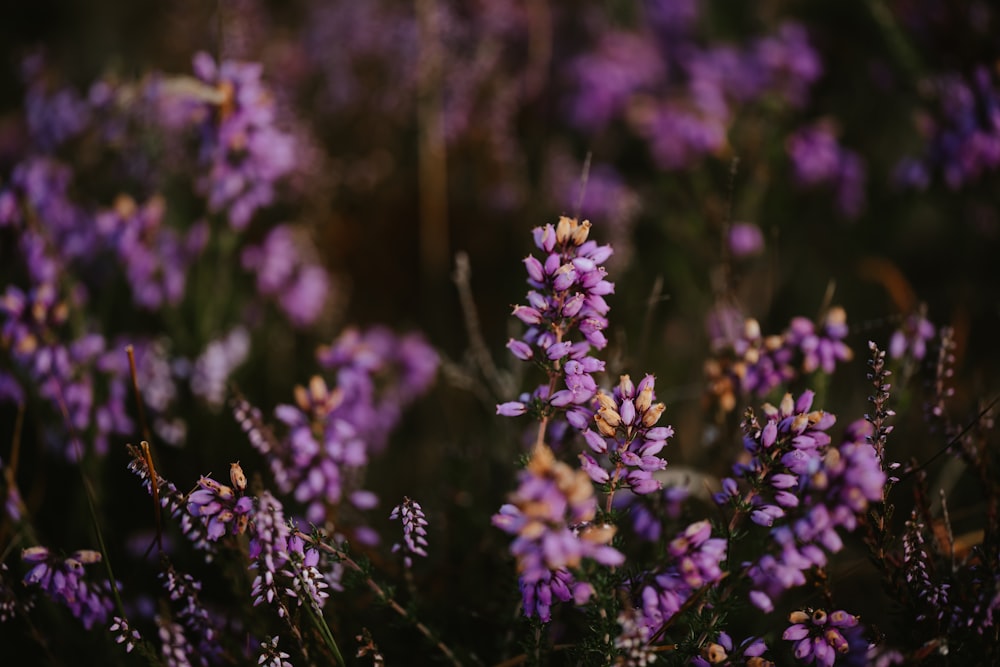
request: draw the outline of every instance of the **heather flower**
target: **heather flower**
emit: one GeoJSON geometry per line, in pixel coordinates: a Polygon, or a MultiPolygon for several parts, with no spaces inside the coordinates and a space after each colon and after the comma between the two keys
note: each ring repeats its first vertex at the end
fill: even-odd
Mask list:
{"type": "Polygon", "coordinates": [[[318,320],[328,299],[330,288],[330,279],[325,270],[317,263],[306,258],[316,253],[315,248],[307,240],[296,235],[292,227],[285,225],[279,225],[271,229],[260,246],[248,246],[242,253],[241,260],[243,268],[255,275],[257,290],[263,296],[273,299],[288,317],[290,322],[297,327],[309,326],[318,320]]]}
{"type": "Polygon", "coordinates": [[[530,405],[520,400],[496,406],[498,414],[515,415],[530,411],[545,416],[558,412],[564,412],[573,426],[581,430],[587,425],[590,400],[596,395],[597,386],[592,374],[604,370],[604,362],[590,355],[591,348],[603,349],[608,342],[603,332],[608,325],[607,314],[609,307],[603,296],[614,292],[614,285],[605,279],[606,271],[601,265],[611,255],[612,249],[587,240],[591,223],[563,217],[556,226],[549,225],[533,229],[534,243],[544,254],[544,260],[531,255],[524,260],[531,289],[527,295],[527,305],[514,306],[513,314],[529,327],[521,339],[511,339],[507,346],[518,359],[535,362],[550,378],[532,394],[530,405]],[[560,379],[564,388],[555,388],[560,379]]]}
{"type": "Polygon", "coordinates": [[[516,537],[510,547],[517,561],[525,615],[538,617],[543,621],[549,621],[552,602],[573,600],[578,604],[585,603],[593,592],[589,584],[577,581],[571,571],[580,567],[584,558],[590,558],[605,566],[616,566],[624,563],[624,555],[608,545],[615,533],[614,526],[591,524],[596,516],[596,502],[591,481],[585,473],[556,460],[550,448],[543,444],[536,447],[527,466],[520,476],[520,487],[493,518],[493,525],[516,537]]]}
{"type": "Polygon", "coordinates": [[[261,81],[262,68],[259,64],[225,61],[217,64],[208,54],[201,52],[194,57],[194,73],[201,81],[216,88],[218,100],[209,100],[202,129],[201,161],[207,171],[197,182],[200,193],[207,197],[209,210],[214,213],[224,213],[234,229],[241,230],[247,227],[254,213],[274,202],[276,182],[291,172],[294,165],[295,146],[291,136],[277,127],[274,103],[270,93],[261,81]]]}
{"type": "Polygon", "coordinates": [[[397,334],[385,327],[374,327],[364,330],[349,326],[334,341],[317,349],[316,358],[321,368],[335,375],[339,403],[330,410],[331,416],[349,423],[366,443],[369,451],[377,454],[385,448],[390,433],[402,417],[403,411],[430,388],[435,379],[439,363],[439,355],[419,333],[397,334]]]}
{"type": "Polygon", "coordinates": [[[293,667],[291,663],[287,660],[290,657],[288,653],[281,651],[277,648],[279,638],[275,636],[266,638],[260,643],[261,652],[257,664],[263,667],[293,667]]]}
{"type": "Polygon", "coordinates": [[[588,453],[580,453],[581,466],[594,482],[605,485],[610,493],[621,487],[626,487],[636,494],[643,495],[661,490],[662,484],[653,477],[653,472],[666,468],[666,461],[658,456],[674,432],[671,426],[656,426],[665,408],[664,404],[655,402],[654,386],[655,378],[648,374],[635,386],[628,375],[622,375],[611,397],[603,392],[597,394],[599,407],[594,417],[595,429],[583,432],[586,442],[592,451],[614,468],[610,471],[588,453]]]}
{"type": "Polygon", "coordinates": [[[712,665],[720,665],[726,667],[737,665],[744,665],[748,667],[774,667],[774,663],[761,656],[769,649],[762,639],[754,637],[748,637],[736,646],[732,638],[726,631],[720,632],[715,641],[704,646],[699,654],[692,659],[690,664],[700,667],[708,667],[712,665]]]}
{"type": "Polygon", "coordinates": [[[744,259],[761,254],[764,249],[764,238],[761,230],[756,224],[745,222],[738,222],[731,225],[727,240],[729,251],[735,259],[744,259]]]}
{"type": "Polygon", "coordinates": [[[820,608],[793,611],[789,616],[789,620],[792,624],[783,632],[782,639],[793,642],[795,658],[803,664],[815,664],[822,667],[831,667],[840,655],[845,655],[851,650],[850,639],[855,633],[851,630],[858,627],[858,618],[842,610],[835,611],[828,613],[820,608]]]}
{"type": "Polygon", "coordinates": [[[850,218],[855,218],[861,213],[865,202],[866,167],[858,153],[841,147],[828,124],[818,123],[800,129],[786,140],[786,150],[792,163],[795,181],[805,187],[823,186],[832,188],[836,194],[838,207],[841,213],[850,218]]]}
{"type": "Polygon", "coordinates": [[[161,641],[161,652],[166,667],[193,667],[191,660],[191,649],[183,630],[182,626],[161,615],[156,615],[155,620],[158,627],[158,634],[161,641]]]}
{"type": "Polygon", "coordinates": [[[926,318],[926,314],[922,309],[907,316],[899,329],[895,330],[891,335],[888,347],[889,356],[894,359],[900,359],[907,357],[915,361],[922,361],[927,353],[927,344],[937,334],[934,325],[926,318]]]}
{"type": "Polygon", "coordinates": [[[233,373],[248,357],[250,350],[250,337],[245,328],[237,326],[224,337],[211,341],[195,362],[190,381],[192,392],[215,409],[221,407],[225,400],[227,383],[233,373]]]}
{"type": "Polygon", "coordinates": [[[85,566],[99,562],[101,558],[101,553],[90,550],[79,550],[64,559],[53,554],[46,547],[36,546],[22,550],[22,559],[32,567],[24,577],[24,583],[29,586],[36,586],[51,599],[67,607],[83,624],[86,629],[91,629],[95,624],[104,626],[112,609],[111,599],[103,588],[96,586],[85,579],[85,566]]]}
{"type": "Polygon", "coordinates": [[[426,538],[427,532],[426,527],[428,523],[420,504],[408,498],[404,498],[403,503],[394,507],[389,518],[401,520],[403,525],[403,544],[395,543],[392,548],[394,552],[403,550],[405,554],[404,559],[406,567],[412,567],[412,560],[411,555],[427,556],[426,548],[428,544],[426,538]]]}
{"type": "Polygon", "coordinates": [[[190,638],[195,639],[191,658],[197,656],[199,664],[210,664],[218,661],[224,651],[219,641],[221,635],[207,609],[202,605],[199,596],[202,586],[201,582],[196,580],[189,574],[176,571],[172,565],[168,563],[165,569],[160,572],[159,577],[171,601],[175,603],[175,617],[186,630],[190,638]]]}
{"type": "Polygon", "coordinates": [[[126,652],[130,653],[141,640],[141,636],[138,631],[131,627],[127,619],[117,616],[113,616],[111,625],[109,629],[114,635],[116,644],[124,644],[126,652]]]}
{"type": "Polygon", "coordinates": [[[723,575],[720,565],[726,556],[727,542],[724,538],[711,538],[711,524],[707,521],[700,521],[690,525],[667,544],[668,559],[664,567],[650,575],[650,581],[641,589],[640,600],[644,623],[655,633],[679,611],[689,598],[703,588],[719,581],[723,575]]]}
{"type": "Polygon", "coordinates": [[[802,370],[808,374],[820,369],[828,375],[833,372],[837,363],[852,360],[853,352],[843,341],[847,334],[846,313],[842,307],[834,307],[827,312],[818,331],[812,321],[802,317],[793,318],[785,335],[785,345],[798,350],[802,358],[802,370]]]}
{"type": "Polygon", "coordinates": [[[784,337],[779,335],[763,336],[758,321],[752,318],[743,319],[738,312],[723,309],[708,323],[712,341],[713,357],[706,362],[705,369],[710,391],[722,409],[728,412],[734,408],[738,397],[744,394],[764,396],[794,377],[793,354],[785,344],[784,337]]]}
{"type": "Polygon", "coordinates": [[[188,513],[199,521],[205,526],[206,538],[210,541],[215,541],[227,534],[236,535],[244,533],[253,511],[253,502],[251,497],[245,496],[240,492],[209,477],[203,476],[198,480],[198,488],[189,495],[187,503],[188,513]]]}
{"type": "Polygon", "coordinates": [[[274,414],[289,428],[288,435],[283,439],[280,451],[271,451],[268,459],[278,487],[283,493],[292,493],[295,499],[306,506],[306,520],[319,525],[324,521],[328,506],[336,506],[346,499],[363,510],[375,505],[374,496],[355,488],[359,474],[368,461],[366,445],[351,424],[344,420],[332,416],[333,409],[340,403],[340,391],[330,391],[321,377],[315,375],[308,388],[296,387],[296,405],[278,405],[274,414]]]}
{"type": "Polygon", "coordinates": [[[282,574],[292,583],[284,590],[288,595],[298,600],[299,604],[308,604],[317,611],[321,611],[329,595],[326,591],[329,586],[319,569],[320,559],[320,552],[304,540],[298,535],[292,535],[288,541],[287,550],[288,560],[282,574]]]}
{"type": "Polygon", "coordinates": [[[765,612],[773,608],[773,599],[785,590],[805,583],[804,571],[826,564],[827,553],[836,553],[844,546],[837,529],[853,531],[870,503],[882,501],[885,476],[876,451],[866,440],[869,430],[865,421],[848,429],[847,439],[838,447],[831,446],[831,438],[826,432],[835,422],[835,415],[812,409],[813,392],[804,392],[796,402],[788,393],[777,407],[765,404],[766,423],[761,425],[751,411],[744,421],[744,443],[751,460],[734,466],[734,473],[747,482],[750,488],[743,492],[734,478],[723,479],[723,490],[716,495],[717,502],[731,504],[754,523],[770,530],[773,553],[766,553],[749,565],[747,572],[753,584],[750,600],[765,612]]]}
{"type": "Polygon", "coordinates": [[[293,599],[297,605],[308,604],[318,611],[322,610],[330,588],[340,589],[339,576],[343,568],[330,568],[324,571],[328,566],[320,552],[293,530],[286,518],[281,502],[265,490],[257,499],[257,507],[250,528],[250,547],[251,569],[256,571],[251,592],[254,607],[264,602],[276,606],[279,616],[287,617],[289,613],[287,602],[293,599]]]}
{"type": "Polygon", "coordinates": [[[656,661],[656,655],[649,643],[651,635],[650,628],[642,622],[641,616],[634,608],[620,612],[617,621],[621,629],[614,641],[614,646],[620,653],[621,658],[614,664],[626,667],[646,667],[656,661]]]}

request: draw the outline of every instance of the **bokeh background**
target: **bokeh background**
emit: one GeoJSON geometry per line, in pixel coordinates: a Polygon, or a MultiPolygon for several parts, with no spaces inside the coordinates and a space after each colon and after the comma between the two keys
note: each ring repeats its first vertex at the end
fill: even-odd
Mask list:
{"type": "MultiPolygon", "coordinates": [[[[122,271],[90,295],[87,307],[108,337],[165,339],[176,357],[192,360],[244,323],[246,353],[223,377],[268,414],[317,371],[314,350],[354,326],[421,332],[442,360],[436,384],[403,413],[385,451],[371,459],[366,482],[383,500],[371,526],[388,531],[383,514],[405,494],[420,499],[430,517],[433,558],[422,576],[427,589],[422,611],[451,638],[469,637],[483,660],[510,647],[517,601],[504,536],[490,527],[489,518],[513,484],[524,425],[495,417],[495,405],[534,385],[503,347],[520,326],[508,315],[525,293],[522,258],[532,250],[530,229],[568,214],[591,219],[594,238],[613,245],[609,375],[653,373],[677,433],[669,460],[679,468],[717,479],[738,447],[739,408],[723,415],[707,392],[703,365],[713,342],[706,322],[724,309],[757,319],[765,333],[780,333],[794,315],[818,320],[832,304],[845,308],[855,359],[828,378],[803,378],[847,423],[865,412],[865,342],[887,344],[892,331],[921,307],[935,327],[952,326],[955,338],[954,419],[968,419],[996,389],[1000,360],[1000,216],[1000,25],[992,3],[967,0],[766,1],[747,3],[701,0],[413,0],[42,1],[7,6],[0,27],[0,189],[30,156],[56,156],[77,171],[68,198],[107,210],[124,191],[141,203],[156,192],[166,200],[165,225],[188,233],[206,219],[207,249],[186,265],[183,291],[170,307],[140,307],[129,301],[134,279],[122,271]],[[160,117],[137,106],[115,155],[145,155],[122,175],[74,124],[99,125],[99,87],[191,76],[199,52],[216,61],[256,62],[273,126],[282,136],[281,162],[273,192],[238,228],[179,175],[199,162],[194,147],[156,145],[160,117]],[[278,253],[264,241],[283,224],[298,260],[326,272],[300,318],[279,305],[294,296],[259,287],[260,267],[240,252],[278,253]]],[[[53,411],[31,407],[26,414],[19,477],[22,493],[46,540],[68,549],[91,538],[84,509],[65,501],[80,490],[77,472],[46,445],[53,411]]],[[[183,444],[158,446],[161,468],[182,486],[239,458],[248,472],[266,470],[225,407],[184,388],[170,410],[187,424],[183,444]]],[[[113,543],[123,545],[150,531],[145,495],[125,469],[124,435],[114,435],[106,457],[90,460],[113,543]]],[[[926,437],[920,409],[933,374],[931,356],[901,369],[900,404],[912,409],[896,433],[897,459],[928,458],[944,441],[926,437]]],[[[24,255],[11,229],[0,228],[0,277],[25,289],[24,255]]],[[[9,403],[0,408],[0,457],[8,459],[17,410],[9,403]]],[[[89,640],[71,632],[50,648],[56,662],[89,640]]],[[[376,623],[382,611],[361,604],[365,617],[342,621],[347,628],[376,623]]],[[[957,521],[982,511],[978,499],[958,497],[957,521]]],[[[394,650],[404,656],[410,630],[401,629],[394,650]]],[[[951,470],[948,483],[959,489],[962,472],[951,470]]]]}

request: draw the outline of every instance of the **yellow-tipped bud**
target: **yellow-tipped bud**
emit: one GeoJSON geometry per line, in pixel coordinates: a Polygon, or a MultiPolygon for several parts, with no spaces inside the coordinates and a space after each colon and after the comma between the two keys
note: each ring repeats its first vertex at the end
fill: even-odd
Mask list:
{"type": "Polygon", "coordinates": [[[230,476],[232,484],[238,491],[242,491],[246,489],[247,484],[247,480],[238,460],[237,462],[231,463],[230,476]]]}

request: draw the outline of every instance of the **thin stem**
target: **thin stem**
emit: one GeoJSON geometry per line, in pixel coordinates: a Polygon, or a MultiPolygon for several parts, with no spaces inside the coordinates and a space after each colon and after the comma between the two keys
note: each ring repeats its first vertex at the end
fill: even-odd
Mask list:
{"type": "Polygon", "coordinates": [[[72,441],[76,448],[79,459],[78,469],[80,473],[85,493],[88,509],[95,532],[109,582],[112,597],[119,615],[123,618],[127,617],[120,595],[101,528],[96,509],[96,496],[92,486],[83,466],[84,453],[80,437],[75,428],[70,417],[60,383],[55,383],[58,403],[70,433],[72,441]]]}
{"type": "Polygon", "coordinates": [[[344,551],[332,545],[296,530],[295,535],[324,551],[333,555],[350,569],[362,575],[365,583],[378,599],[389,606],[393,611],[412,624],[430,642],[437,647],[446,658],[456,667],[462,667],[462,663],[457,658],[451,649],[424,624],[417,619],[391,597],[365,572],[363,568],[344,551]]]}
{"type": "Polygon", "coordinates": [[[333,654],[338,665],[345,667],[346,663],[342,655],[330,629],[323,616],[315,609],[311,603],[306,603],[305,605],[311,621],[318,630],[323,638],[324,642],[333,654]]]}

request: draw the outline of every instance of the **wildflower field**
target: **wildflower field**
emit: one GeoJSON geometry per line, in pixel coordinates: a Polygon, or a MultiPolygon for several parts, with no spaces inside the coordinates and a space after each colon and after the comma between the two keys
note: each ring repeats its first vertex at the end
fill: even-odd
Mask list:
{"type": "Polygon", "coordinates": [[[1000,249],[1000,10],[986,0],[412,0],[96,0],[12,5],[0,26],[0,665],[314,666],[1000,665],[1000,249]]]}

